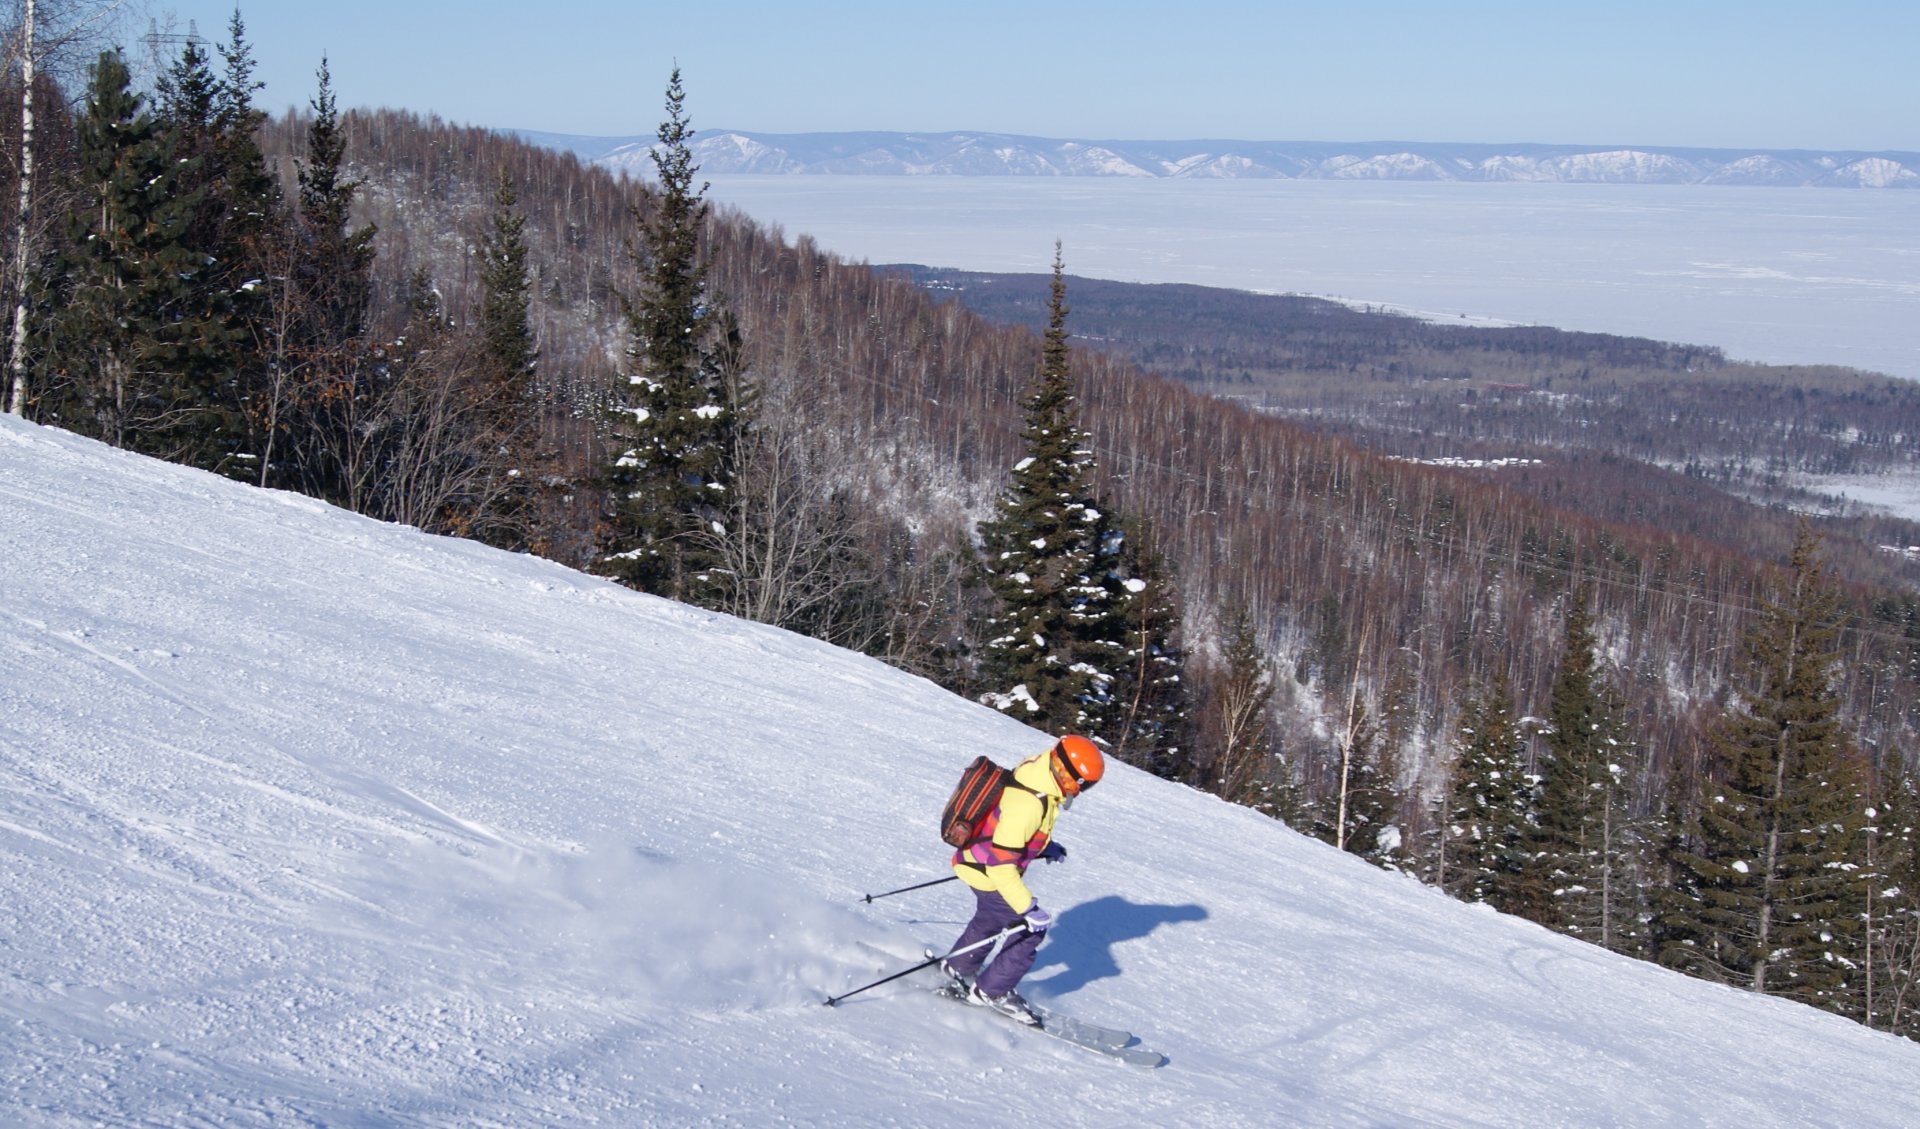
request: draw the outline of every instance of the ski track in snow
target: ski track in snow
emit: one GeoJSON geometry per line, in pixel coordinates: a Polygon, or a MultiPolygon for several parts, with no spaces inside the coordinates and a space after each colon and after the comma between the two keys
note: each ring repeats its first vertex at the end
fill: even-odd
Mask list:
{"type": "Polygon", "coordinates": [[[1803,1008],[1681,978],[1448,898],[1309,841],[1258,815],[1120,767],[1059,825],[1073,858],[1030,875],[1057,922],[1025,987],[1064,1014],[1136,1031],[1172,1064],[1143,1071],[937,1000],[910,979],[824,1009],[822,999],[893,971],[956,935],[972,903],[956,883],[863,905],[859,896],[946,874],[935,816],[961,764],[981,750],[1008,762],[1041,746],[1032,730],[876,662],[781,632],[635,594],[548,563],[395,527],[129,455],[6,417],[0,421],[0,1123],[12,1126],[983,1125],[1025,1115],[1059,1126],[1891,1126],[1920,1124],[1920,1047],[1803,1008]]]}

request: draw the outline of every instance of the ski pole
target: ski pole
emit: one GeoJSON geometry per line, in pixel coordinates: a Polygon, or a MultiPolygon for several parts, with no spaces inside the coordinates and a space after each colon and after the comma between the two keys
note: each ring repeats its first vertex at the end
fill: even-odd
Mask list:
{"type": "Polygon", "coordinates": [[[851,996],[900,978],[957,955],[994,944],[1028,928],[1023,920],[984,940],[955,949],[943,955],[932,957],[918,964],[840,995],[827,997],[824,1003],[831,1008],[851,996]]]}
{"type": "Polygon", "coordinates": [[[924,888],[959,879],[959,875],[953,874],[946,877],[877,894],[870,893],[864,896],[863,901],[869,903],[877,899],[924,888]]]}

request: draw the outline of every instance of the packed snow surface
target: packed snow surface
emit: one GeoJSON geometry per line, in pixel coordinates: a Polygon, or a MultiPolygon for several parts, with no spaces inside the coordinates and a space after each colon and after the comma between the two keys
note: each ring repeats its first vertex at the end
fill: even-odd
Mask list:
{"type": "Polygon", "coordinates": [[[963,763],[983,750],[1007,762],[1043,747],[1041,734],[876,662],[793,635],[639,595],[550,563],[376,522],[0,417],[0,1111],[6,1126],[1089,1125],[1273,1126],[1911,1126],[1920,1123],[1920,1046],[1783,1002],[1686,979],[1446,898],[1233,806],[1120,766],[1060,822],[1071,859],[1029,876],[1058,922],[1026,987],[1062,1012],[1135,1031],[1172,1061],[1157,1071],[1128,1066],[932,996],[916,977],[823,1008],[822,999],[887,973],[957,933],[971,901],[955,883],[863,905],[860,896],[945,874],[936,812],[963,763]]]}

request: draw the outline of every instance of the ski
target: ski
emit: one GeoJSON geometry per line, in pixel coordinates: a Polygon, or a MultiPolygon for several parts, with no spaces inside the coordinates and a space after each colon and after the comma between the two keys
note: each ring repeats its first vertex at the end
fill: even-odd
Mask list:
{"type": "MultiPolygon", "coordinates": [[[[1158,1068],[1168,1064],[1168,1056],[1141,1045],[1130,1036],[1126,1044],[1116,1045],[1099,1034],[1088,1036],[1080,1023],[1070,1018],[1049,1013],[1044,1016],[1042,1025],[1038,1030],[1067,1042],[1114,1058],[1129,1064],[1149,1068],[1158,1068]]],[[[1107,1029],[1094,1028],[1094,1032],[1103,1032],[1107,1029]]]]}
{"type": "MultiPolygon", "coordinates": [[[[1036,1027],[996,1011],[992,1013],[1021,1026],[1134,1065],[1155,1068],[1166,1065],[1169,1060],[1167,1056],[1142,1045],[1132,1033],[1079,1020],[1040,1005],[1028,1003],[1041,1022],[1036,1027]]],[[[967,991],[965,983],[947,976],[934,993],[943,998],[965,1004],[967,991]]]]}

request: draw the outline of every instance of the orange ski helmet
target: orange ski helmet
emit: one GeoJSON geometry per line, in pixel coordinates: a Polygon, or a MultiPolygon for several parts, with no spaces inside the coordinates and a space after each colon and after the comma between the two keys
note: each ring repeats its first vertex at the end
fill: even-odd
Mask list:
{"type": "Polygon", "coordinates": [[[1096,745],[1084,736],[1070,735],[1061,738],[1051,749],[1050,764],[1055,777],[1065,795],[1075,796],[1101,779],[1104,772],[1104,757],[1096,745]]]}

